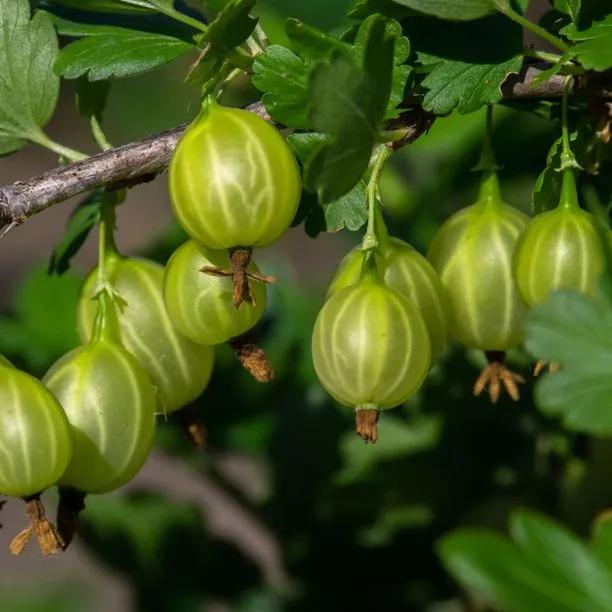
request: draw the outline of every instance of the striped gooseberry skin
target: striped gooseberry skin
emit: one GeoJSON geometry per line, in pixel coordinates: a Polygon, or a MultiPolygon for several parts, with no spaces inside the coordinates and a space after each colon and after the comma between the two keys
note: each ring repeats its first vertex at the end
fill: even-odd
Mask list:
{"type": "MultiPolygon", "coordinates": [[[[214,361],[214,348],[195,343],[182,334],[172,323],[165,307],[163,293],[164,267],[152,261],[140,258],[127,258],[114,254],[106,259],[106,275],[122,299],[118,316],[122,344],[133,354],[144,368],[158,390],[158,398],[161,411],[167,414],[175,411],[197,398],[207,386],[211,375],[214,361]]],[[[82,342],[88,342],[91,338],[98,305],[93,298],[96,286],[98,273],[97,268],[90,273],[83,287],[78,307],[78,328],[82,342]]]]}
{"type": "Polygon", "coordinates": [[[143,465],[150,451],[153,441],[157,403],[155,388],[134,356],[116,342],[102,338],[71,351],[52,366],[43,381],[60,401],[71,425],[74,444],[73,458],[58,484],[87,493],[102,493],[114,490],[132,479],[143,465]]]}
{"type": "Polygon", "coordinates": [[[72,457],[73,444],[69,423],[61,406],[52,393],[33,377],[13,367],[7,360],[0,358],[0,492],[8,496],[25,497],[39,493],[58,481],[66,469],[72,457]]]}
{"type": "Polygon", "coordinates": [[[199,116],[186,131],[175,151],[169,171],[170,195],[174,211],[180,223],[192,238],[212,249],[225,249],[234,247],[265,246],[277,239],[288,229],[296,214],[301,192],[301,180],[296,160],[290,148],[280,133],[268,123],[254,114],[243,110],[223,107],[212,101],[207,101],[199,116]]]}
{"type": "Polygon", "coordinates": [[[312,353],[315,370],[322,385],[338,402],[355,407],[367,405],[387,409],[401,404],[417,391],[422,384],[429,368],[431,350],[428,332],[421,316],[408,299],[374,280],[363,279],[358,283],[335,292],[324,305],[315,322],[312,341],[312,353]]]}
{"type": "Polygon", "coordinates": [[[559,290],[573,290],[592,296],[596,291],[598,278],[605,268],[605,251],[598,231],[595,216],[579,207],[574,177],[571,170],[565,170],[563,177],[563,185],[560,203],[556,209],[539,214],[531,221],[518,243],[514,258],[514,269],[515,277],[523,298],[530,306],[546,301],[551,292],[559,290]]]}
{"type": "Polygon", "coordinates": [[[522,341],[524,320],[526,308],[514,279],[512,263],[514,252],[518,239],[528,222],[528,216],[501,201],[495,176],[495,183],[490,192],[483,187],[484,194],[477,203],[460,211],[447,220],[439,229],[430,247],[428,258],[439,275],[448,301],[451,333],[459,342],[469,347],[489,351],[503,351],[516,346],[522,341]]]}
{"type": "MultiPolygon", "coordinates": [[[[266,306],[266,288],[262,283],[252,282],[251,287],[255,300],[255,306],[244,303],[237,310],[232,304],[232,279],[214,276],[201,272],[202,267],[230,268],[229,252],[225,250],[211,250],[193,241],[187,241],[172,256],[167,264],[164,285],[164,294],[167,311],[174,325],[186,336],[195,342],[207,345],[219,344],[245,333],[255,325],[262,315],[266,306]]],[[[259,272],[257,267],[252,261],[247,269],[252,272],[259,272]]]]}
{"type": "MultiPolygon", "coordinates": [[[[429,261],[407,243],[397,238],[389,238],[388,248],[375,251],[375,263],[380,277],[386,286],[408,298],[414,305],[424,321],[430,336],[433,362],[439,357],[446,345],[448,334],[448,320],[441,281],[429,261]]],[[[362,269],[363,253],[358,247],[348,253],[342,261],[329,287],[328,296],[359,281],[362,269]]]]}

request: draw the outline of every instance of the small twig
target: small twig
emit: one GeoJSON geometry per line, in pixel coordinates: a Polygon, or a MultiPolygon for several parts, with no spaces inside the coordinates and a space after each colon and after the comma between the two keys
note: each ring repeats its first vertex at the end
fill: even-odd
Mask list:
{"type": "MultiPolygon", "coordinates": [[[[7,225],[11,229],[36,214],[55,204],[100,187],[112,189],[130,187],[150,180],[167,169],[174,149],[186,126],[180,126],[172,130],[97,154],[84,160],[51,170],[41,175],[0,187],[0,230],[7,225]]],[[[542,66],[527,65],[519,75],[510,77],[502,88],[505,99],[519,99],[558,98],[562,95],[564,77],[557,75],[545,82],[534,87],[530,84],[541,71],[542,66]]],[[[431,124],[433,117],[418,107],[405,112],[409,115],[403,117],[403,126],[407,131],[405,140],[400,144],[408,144],[424,133],[431,124]]],[[[258,102],[246,108],[266,120],[271,120],[262,103],[258,102]]],[[[589,84],[584,90],[586,95],[605,97],[609,91],[599,92],[589,84]]],[[[580,88],[581,77],[575,80],[575,89],[580,88]]],[[[408,106],[418,104],[418,100],[413,101],[407,100],[408,106]]]]}

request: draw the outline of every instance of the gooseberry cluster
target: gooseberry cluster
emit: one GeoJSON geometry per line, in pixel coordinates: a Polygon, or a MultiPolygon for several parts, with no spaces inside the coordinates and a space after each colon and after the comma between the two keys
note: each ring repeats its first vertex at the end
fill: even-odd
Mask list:
{"type": "MultiPolygon", "coordinates": [[[[203,392],[212,374],[215,345],[229,342],[244,365],[261,381],[270,381],[273,371],[260,351],[243,337],[259,321],[266,307],[266,284],[274,280],[260,273],[252,258],[252,248],[267,246],[285,233],[295,216],[302,189],[297,161],[282,135],[266,121],[247,111],[222,107],[210,97],[177,146],[170,169],[170,197],[176,217],[191,238],[171,256],[166,268],[148,260],[121,256],[113,241],[114,211],[110,200],[101,213],[99,263],[85,281],[78,309],[78,326],[83,345],[61,358],[39,382],[0,357],[0,492],[25,499],[32,524],[14,539],[10,549],[17,555],[34,533],[45,555],[57,552],[69,544],[86,495],[113,491],[133,478],[145,462],[154,440],[156,415],[167,415],[185,407],[203,392]],[[39,494],[54,484],[61,489],[57,528],[46,519],[39,494]]],[[[321,384],[338,401],[355,409],[357,433],[367,442],[376,442],[379,411],[402,404],[418,391],[432,365],[441,357],[450,336],[465,346],[484,351],[490,362],[474,385],[476,395],[488,386],[492,401],[497,401],[502,385],[516,400],[521,377],[504,367],[504,352],[522,343],[525,312],[560,288],[592,293],[604,263],[604,248],[593,215],[579,208],[571,153],[566,142],[562,192],[558,208],[529,220],[526,215],[503,202],[488,136],[480,164],[483,174],[477,202],[447,219],[434,238],[426,258],[402,240],[389,236],[380,207],[379,177],[393,150],[383,143],[376,154],[368,189],[369,223],[363,244],[346,255],[335,274],[312,332],[312,358],[321,384]]]]}
{"type": "Polygon", "coordinates": [[[61,358],[39,382],[0,357],[0,421],[0,493],[24,498],[32,524],[13,540],[10,550],[18,555],[34,533],[44,554],[54,554],[69,545],[86,495],[110,492],[129,482],[144,465],[153,443],[157,415],[169,415],[195,400],[207,386],[214,364],[214,345],[230,342],[241,361],[260,381],[270,381],[273,374],[263,352],[238,338],[255,325],[266,309],[266,284],[274,279],[262,275],[251,259],[252,248],[270,244],[288,228],[295,215],[301,190],[299,169],[293,153],[277,130],[250,112],[222,107],[210,98],[177,147],[170,171],[170,195],[178,220],[192,237],[171,257],[166,269],[154,262],[120,255],[113,240],[114,212],[110,197],[101,214],[99,262],[84,283],[78,309],[78,327],[83,345],[61,358]],[[57,528],[46,518],[39,494],[54,484],[60,491],[57,528]]]}
{"type": "MultiPolygon", "coordinates": [[[[558,207],[531,219],[502,200],[493,152],[490,141],[492,114],[489,108],[484,149],[478,168],[483,171],[477,202],[451,216],[435,234],[426,259],[401,240],[389,237],[380,210],[378,193],[370,194],[370,223],[362,247],[347,254],[331,283],[327,301],[316,320],[312,345],[314,366],[321,383],[336,400],[355,408],[357,433],[367,442],[376,441],[376,424],[380,411],[405,402],[420,387],[429,368],[443,352],[448,336],[468,348],[484,351],[489,362],[475,382],[474,395],[479,395],[487,386],[492,403],[497,402],[503,387],[514,400],[520,399],[518,386],[525,378],[504,366],[505,352],[522,344],[525,320],[529,308],[547,299],[554,290],[571,290],[593,295],[605,261],[605,251],[595,216],[579,207],[574,173],[577,165],[570,149],[564,116],[564,153],[561,166],[562,188],[558,207]]],[[[390,154],[382,147],[378,159],[382,164],[390,154]]],[[[543,364],[537,363],[535,373],[539,374],[543,364]]]]}

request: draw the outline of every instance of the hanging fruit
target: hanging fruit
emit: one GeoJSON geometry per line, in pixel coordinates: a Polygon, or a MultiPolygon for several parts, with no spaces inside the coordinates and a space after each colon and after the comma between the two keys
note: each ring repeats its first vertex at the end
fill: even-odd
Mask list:
{"type": "Polygon", "coordinates": [[[10,549],[13,554],[21,554],[32,535],[36,536],[41,550],[46,556],[60,551],[64,543],[56,528],[46,518],[40,494],[58,481],[66,469],[72,457],[73,446],[69,423],[58,401],[38,380],[15,368],[4,358],[0,356],[0,494],[23,498],[26,503],[26,510],[32,524],[13,539],[10,549]]]}
{"type": "MultiPolygon", "coordinates": [[[[428,258],[438,273],[448,299],[450,331],[456,340],[468,347],[485,351],[489,363],[475,383],[474,391],[477,396],[488,386],[491,400],[497,402],[502,384],[513,399],[519,400],[518,383],[523,382],[523,378],[509,370],[503,363],[505,351],[519,345],[522,341],[526,306],[521,297],[513,275],[512,260],[517,241],[528,223],[528,216],[502,201],[493,153],[487,136],[480,167],[484,170],[477,201],[472,205],[456,213],[440,227],[429,249],[428,258]]],[[[488,135],[491,129],[491,117],[489,112],[487,125],[488,135]]]]}
{"type": "Polygon", "coordinates": [[[333,293],[318,315],[313,332],[312,351],[315,370],[322,385],[336,400],[355,409],[356,432],[367,442],[375,442],[377,438],[377,424],[380,410],[394,407],[404,402],[416,392],[423,382],[430,365],[431,346],[426,326],[419,312],[406,297],[388,288],[379,280],[372,254],[362,255],[363,271],[358,282],[333,293]]]}
{"type": "MultiPolygon", "coordinates": [[[[206,387],[211,376],[214,359],[214,351],[211,347],[196,343],[182,334],[172,322],[164,305],[163,289],[164,267],[147,259],[122,257],[113,249],[106,255],[106,275],[119,295],[118,316],[122,343],[139,361],[157,388],[160,410],[164,413],[172,413],[196,399],[206,387]]],[[[78,308],[78,326],[82,341],[87,342],[91,339],[98,303],[92,298],[95,293],[99,268],[95,268],[88,277],[82,290],[78,308]]]]}
{"type": "MultiPolygon", "coordinates": [[[[377,271],[386,286],[408,298],[414,305],[425,322],[430,337],[432,350],[432,364],[440,356],[446,345],[448,333],[447,314],[443,287],[437,274],[428,260],[406,242],[388,235],[380,207],[376,207],[376,228],[378,245],[373,251],[377,271]]],[[[328,290],[328,297],[338,291],[359,281],[364,254],[360,248],[354,248],[341,262],[328,290]]]]}
{"type": "Polygon", "coordinates": [[[206,99],[200,114],[186,131],[176,148],[169,171],[169,184],[172,206],[179,221],[190,236],[210,249],[229,249],[230,265],[209,270],[232,277],[235,283],[234,302],[237,308],[244,302],[252,304],[254,298],[246,275],[251,257],[251,248],[267,246],[278,238],[288,229],[296,214],[301,192],[301,180],[296,160],[290,148],[278,130],[254,114],[243,110],[220,106],[212,96],[206,99]]]}

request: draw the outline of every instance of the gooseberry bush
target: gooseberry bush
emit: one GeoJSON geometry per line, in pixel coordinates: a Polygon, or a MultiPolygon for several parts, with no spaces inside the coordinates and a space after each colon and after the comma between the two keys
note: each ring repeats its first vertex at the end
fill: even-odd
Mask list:
{"type": "MultiPolygon", "coordinates": [[[[27,334],[0,359],[0,494],[24,499],[31,525],[14,537],[9,550],[20,555],[33,534],[46,556],[67,549],[81,523],[87,540],[89,498],[119,490],[143,469],[157,436],[163,440],[176,417],[196,444],[184,454],[208,453],[206,436],[215,437],[215,420],[236,401],[265,403],[272,412],[315,396],[336,416],[313,415],[298,444],[301,414],[291,436],[303,464],[319,452],[329,464],[330,448],[310,433],[330,427],[335,439],[350,415],[359,438],[340,442],[345,467],[326,483],[332,488],[355,487],[359,494],[341,504],[356,521],[364,494],[375,513],[388,509],[354,546],[387,541],[414,524],[435,525],[438,560],[477,605],[503,610],[611,610],[612,572],[608,514],[599,516],[591,544],[584,544],[551,518],[523,509],[509,519],[512,541],[481,529],[460,529],[450,500],[466,493],[449,485],[450,497],[430,491],[437,468],[475,470],[479,441],[470,432],[458,458],[452,425],[469,413],[500,423],[514,432],[513,466],[493,465],[507,482],[549,477],[559,497],[570,479],[576,488],[590,456],[579,445],[612,435],[612,245],[609,222],[612,199],[612,9],[605,0],[356,0],[348,5],[340,28],[320,28],[291,14],[281,25],[270,17],[270,3],[256,0],[0,0],[0,154],[10,155],[33,143],[58,155],[58,165],[46,174],[0,187],[0,227],[4,237],[50,206],[83,194],[50,258],[48,275],[70,279],[72,259],[97,227],[98,259],[70,306],[80,344],[28,374],[27,334]],[[453,184],[442,201],[434,188],[419,205],[433,222],[415,245],[408,202],[398,202],[385,181],[412,151],[459,121],[477,120],[479,159],[455,156],[454,163],[473,165],[469,197],[453,198],[462,186],[453,184]],[[164,69],[170,63],[183,74],[186,126],[115,148],[108,138],[106,104],[117,81],[164,69]],[[346,252],[311,318],[301,310],[312,296],[288,297],[283,268],[260,263],[262,250],[297,233],[302,225],[314,254],[321,234],[353,234],[360,242],[346,252]],[[153,258],[123,251],[116,242],[117,210],[130,205],[130,191],[151,180],[166,181],[177,234],[153,258]],[[548,156],[541,156],[535,182],[518,197],[505,194],[504,175],[508,140],[536,121],[546,122],[548,156]],[[57,108],[61,83],[71,89],[98,151],[88,155],[49,135],[47,125],[57,108]],[[381,491],[373,470],[397,472],[396,458],[432,452],[425,470],[410,468],[410,493],[381,491]],[[60,492],[56,522],[48,520],[40,495],[54,487],[60,492]],[[224,351],[226,346],[253,379],[244,394],[235,382],[243,373],[224,351]],[[216,403],[206,400],[223,372],[231,372],[216,403]],[[269,355],[258,345],[261,338],[273,339],[269,355]],[[404,497],[411,500],[410,511],[392,506],[404,497]],[[295,352],[298,328],[308,346],[295,352]],[[527,438],[531,469],[521,463],[527,438]],[[428,505],[415,502],[427,490],[428,505]]],[[[389,596],[384,609],[427,609],[414,593],[389,596]]],[[[357,609],[368,600],[322,606],[314,594],[300,603],[306,609],[357,609]]],[[[366,560],[356,573],[360,581],[382,579],[366,560]]],[[[299,596],[275,593],[280,606],[291,606],[299,596]]],[[[511,161],[519,168],[530,152],[513,151],[511,161]]],[[[446,181],[443,169],[434,168],[432,183],[446,181]]],[[[249,419],[232,410],[233,426],[249,419]]],[[[603,512],[610,498],[588,509],[603,512]]],[[[156,105],[143,94],[139,105],[156,105]]]]}

